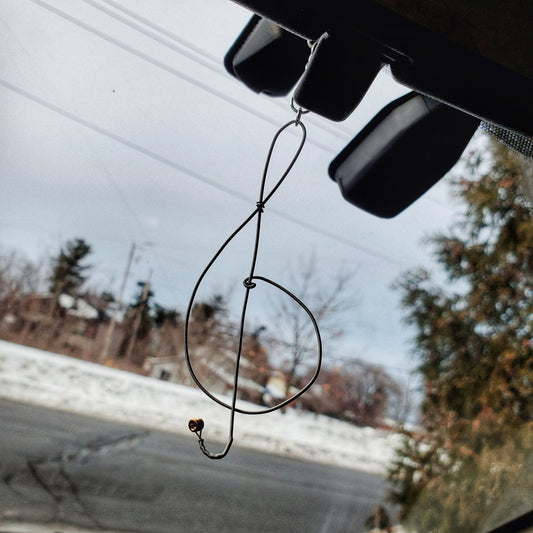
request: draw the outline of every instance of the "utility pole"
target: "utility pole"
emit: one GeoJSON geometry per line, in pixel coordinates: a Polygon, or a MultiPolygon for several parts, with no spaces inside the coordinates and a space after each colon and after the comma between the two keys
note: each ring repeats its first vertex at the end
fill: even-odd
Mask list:
{"type": "Polygon", "coordinates": [[[125,355],[125,360],[129,361],[135,344],[136,340],[137,333],[141,322],[143,309],[146,304],[148,297],[150,288],[152,273],[151,269],[147,280],[144,284],[141,299],[141,303],[137,311],[134,324],[132,333],[130,337],[125,355]]]}
{"type": "Polygon", "coordinates": [[[121,307],[125,288],[129,274],[135,251],[136,244],[133,241],[129,254],[117,302],[109,325],[106,334],[104,345],[100,357],[101,362],[105,362],[109,356],[109,351],[116,322],[117,317],[121,307]]]}

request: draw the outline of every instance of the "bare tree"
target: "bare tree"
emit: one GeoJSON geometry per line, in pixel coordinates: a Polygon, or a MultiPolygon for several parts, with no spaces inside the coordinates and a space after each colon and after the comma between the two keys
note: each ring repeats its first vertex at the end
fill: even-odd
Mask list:
{"type": "Polygon", "coordinates": [[[0,323],[7,314],[12,312],[24,296],[36,292],[38,288],[41,275],[42,265],[36,264],[22,256],[16,252],[0,253],[0,323]]]}
{"type": "MultiPolygon", "coordinates": [[[[332,274],[325,275],[319,271],[316,257],[314,252],[287,270],[288,275],[287,288],[307,306],[314,316],[319,326],[322,340],[325,350],[331,350],[333,342],[344,334],[342,325],[348,311],[356,306],[356,299],[350,283],[353,276],[342,268],[332,274]]],[[[306,312],[289,297],[281,293],[270,302],[274,311],[273,329],[276,333],[270,336],[270,343],[282,358],[286,379],[286,393],[298,381],[298,377],[305,374],[308,366],[314,363],[317,350],[316,336],[313,324],[306,312]]]]}
{"type": "Polygon", "coordinates": [[[389,409],[394,405],[401,403],[402,390],[397,381],[380,366],[359,360],[355,360],[345,366],[344,371],[349,387],[349,394],[344,408],[357,425],[369,425],[374,426],[383,420],[389,409]]]}
{"type": "MultiPolygon", "coordinates": [[[[381,367],[358,359],[330,367],[326,366],[322,371],[318,379],[318,387],[312,389],[309,394],[301,398],[302,406],[306,409],[353,423],[360,426],[371,426],[376,427],[384,423],[390,409],[395,407],[400,400],[402,391],[398,383],[381,367]]],[[[303,379],[309,379],[309,375],[303,379]]]]}

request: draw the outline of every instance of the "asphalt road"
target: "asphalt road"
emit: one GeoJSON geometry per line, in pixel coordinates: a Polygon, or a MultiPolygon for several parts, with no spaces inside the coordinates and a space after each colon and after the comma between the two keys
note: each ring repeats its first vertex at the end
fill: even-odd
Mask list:
{"type": "Polygon", "coordinates": [[[228,532],[355,533],[364,531],[363,522],[381,500],[385,491],[384,480],[378,476],[261,453],[234,446],[227,458],[217,461],[209,460],[200,453],[194,436],[187,437],[107,422],[96,419],[0,400],[0,524],[17,520],[32,522],[72,524],[98,530],[162,533],[167,532],[228,532]]]}

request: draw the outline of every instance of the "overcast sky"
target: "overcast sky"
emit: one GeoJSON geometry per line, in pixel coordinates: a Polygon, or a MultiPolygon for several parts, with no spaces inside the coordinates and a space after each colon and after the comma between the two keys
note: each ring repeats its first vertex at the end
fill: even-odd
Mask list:
{"type": "MultiPolygon", "coordinates": [[[[2,0],[0,10],[0,173],[2,181],[0,200],[0,243],[3,249],[18,249],[34,259],[55,253],[66,239],[83,236],[93,247],[93,285],[110,289],[117,295],[131,243],[150,242],[150,247],[139,248],[128,284],[127,295],[153,268],[153,285],[157,302],[184,310],[196,278],[217,248],[243,219],[253,210],[268,146],[277,128],[294,117],[286,99],[274,100],[254,94],[223,71],[222,58],[252,14],[228,0],[115,0],[2,0]]],[[[265,210],[260,258],[256,272],[285,283],[287,267],[313,252],[325,283],[340,267],[354,272],[353,287],[357,305],[345,322],[351,325],[341,350],[392,367],[407,369],[414,366],[407,347],[411,333],[400,322],[399,297],[389,286],[405,269],[428,263],[428,251],[419,245],[423,235],[450,226],[456,209],[448,200],[447,186],[440,184],[404,213],[391,220],[382,220],[360,211],[343,200],[337,186],[327,177],[327,165],[357,132],[388,102],[407,91],[383,72],[354,114],[340,125],[307,114],[308,143],[289,178],[265,210]]],[[[240,282],[248,274],[253,236],[248,231],[228,250],[221,265],[207,282],[206,292],[242,290],[240,282]]],[[[276,179],[299,139],[289,135],[283,143],[271,177],[276,179]]]]}

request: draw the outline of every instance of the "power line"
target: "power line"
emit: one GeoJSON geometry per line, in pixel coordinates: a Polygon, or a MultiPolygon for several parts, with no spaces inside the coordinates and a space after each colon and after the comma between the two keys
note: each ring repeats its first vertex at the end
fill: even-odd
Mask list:
{"type": "Polygon", "coordinates": [[[251,198],[241,193],[223,185],[218,182],[204,176],[148,149],[138,144],[134,143],[99,126],[73,114],[38,97],[0,78],[0,85],[48,109],[113,140],[147,156],[148,157],[175,169],[182,173],[190,175],[190,176],[234,197],[247,202],[253,202],[251,198]]]}
{"type": "MultiPolygon", "coordinates": [[[[21,96],[66,118],[146,156],[208,185],[248,204],[256,201],[240,192],[226,186],[157,153],[73,114],[0,78],[0,85],[9,90],[21,96]]],[[[283,212],[271,209],[270,211],[282,218],[297,224],[309,230],[375,257],[393,264],[400,265],[404,263],[366,247],[343,238],[311,224],[300,220],[283,212]]]]}
{"type": "MultiPolygon", "coordinates": [[[[157,259],[161,261],[175,266],[177,264],[187,267],[194,267],[193,263],[183,259],[183,247],[169,242],[150,239],[145,239],[154,244],[157,254],[157,259]],[[162,253],[158,250],[162,248],[166,250],[180,252],[180,257],[169,253],[162,253]]],[[[49,233],[55,231],[57,227],[41,223],[38,228],[27,223],[26,217],[23,223],[18,223],[11,220],[7,221],[1,220],[1,228],[8,227],[20,230],[26,233],[40,234],[44,232],[49,233]]],[[[107,232],[104,234],[92,231],[90,234],[91,238],[97,239],[99,242],[118,243],[123,244],[131,242],[131,237],[122,235],[120,236],[113,236],[107,232]]]]}
{"type": "Polygon", "coordinates": [[[104,178],[118,196],[124,207],[136,224],[140,230],[144,232],[144,227],[141,222],[136,211],[132,208],[127,199],[123,191],[119,186],[111,175],[107,168],[98,156],[98,155],[93,152],[92,159],[99,166],[104,178]]]}
{"type": "Polygon", "coordinates": [[[268,211],[276,214],[281,217],[315,233],[316,233],[350,247],[355,248],[369,255],[371,255],[377,258],[399,266],[407,264],[402,261],[380,253],[368,247],[353,242],[338,235],[323,229],[310,223],[301,220],[286,213],[274,209],[270,209],[268,211]]]}
{"type": "MultiPolygon", "coordinates": [[[[279,122],[275,119],[251,107],[232,97],[201,82],[177,69],[169,66],[161,62],[109,35],[100,31],[93,27],[80,21],[40,0],[29,0],[32,2],[75,25],[138,57],[163,70],[227,102],[240,108],[273,125],[278,126],[279,122]]],[[[335,149],[311,138],[307,142],[333,155],[337,152],[335,149]]],[[[427,195],[423,200],[448,208],[427,195]]],[[[314,121],[317,126],[326,131],[330,130],[322,124],[319,124],[314,121]]],[[[271,103],[282,106],[284,105],[268,100],[271,103]]],[[[199,48],[193,46],[193,49],[197,50],[201,53],[199,48]]],[[[111,4],[115,3],[107,0],[102,0],[111,4]]],[[[332,134],[338,137],[343,138],[336,133],[332,134]]]]}
{"type": "MultiPolygon", "coordinates": [[[[111,0],[101,0],[116,9],[137,20],[148,27],[176,42],[190,49],[214,63],[218,65],[219,57],[210,54],[203,49],[195,45],[183,38],[171,32],[140,15],[134,11],[124,7],[121,5],[111,0]]],[[[87,3],[95,4],[91,0],[87,3]]]]}
{"type": "MultiPolygon", "coordinates": [[[[139,229],[144,235],[147,241],[149,241],[148,236],[146,233],[146,229],[139,218],[136,211],[130,205],[123,191],[113,178],[107,168],[96,154],[93,155],[93,160],[97,161],[103,173],[104,177],[114,190],[117,195],[118,195],[126,210],[134,220],[139,229]]],[[[156,248],[153,252],[153,255],[157,261],[159,267],[161,267],[161,257],[159,252],[156,248]]]]}
{"type": "MultiPolygon", "coordinates": [[[[217,90],[187,74],[158,60],[115,38],[59,10],[40,0],[28,0],[63,19],[108,42],[168,73],[181,79],[249,113],[261,119],[274,125],[278,126],[279,122],[274,118],[257,110],[226,94],[222,91],[217,90]]],[[[309,143],[331,154],[333,149],[324,144],[310,138],[309,143]]]]}
{"type": "Polygon", "coordinates": [[[105,2],[131,17],[138,20],[155,31],[176,42],[181,46],[176,45],[160,37],[156,33],[147,30],[138,24],[129,20],[115,12],[97,3],[93,0],[80,0],[111,17],[125,25],[141,33],[147,37],[197,63],[217,74],[223,75],[224,73],[218,64],[218,58],[210,55],[206,52],[195,46],[191,43],[165,30],[165,29],[155,25],[146,19],[125,8],[113,2],[105,2]],[[183,47],[193,50],[195,54],[185,51],[183,47]],[[207,60],[201,58],[204,56],[207,60]]]}
{"type": "MultiPolygon", "coordinates": [[[[101,11],[150,38],[214,72],[235,83],[240,85],[240,82],[226,73],[220,66],[220,62],[219,58],[207,52],[172,32],[169,31],[130,9],[124,7],[112,0],[101,0],[119,11],[136,20],[157,33],[155,34],[128,20],[114,12],[98,4],[92,0],[81,0],[101,11]],[[158,33],[179,44],[179,46],[173,45],[158,36],[158,33]],[[194,54],[186,52],[183,47],[193,50],[194,54]],[[199,58],[202,57],[208,61],[205,61],[199,58]]],[[[346,135],[353,135],[352,131],[341,124],[332,127],[308,116],[307,121],[314,124],[318,127],[337,137],[347,141],[346,135]]],[[[264,97],[272,104],[285,110],[289,102],[280,102],[272,98],[264,97]]]]}

